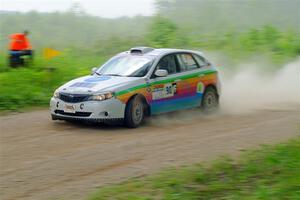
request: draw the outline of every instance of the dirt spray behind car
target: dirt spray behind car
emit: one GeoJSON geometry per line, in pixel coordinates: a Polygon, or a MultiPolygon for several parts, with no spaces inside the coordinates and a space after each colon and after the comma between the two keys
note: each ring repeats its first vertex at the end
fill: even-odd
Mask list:
{"type": "Polygon", "coordinates": [[[291,104],[298,104],[298,108],[300,108],[300,57],[294,61],[284,65],[278,70],[274,72],[266,72],[262,70],[264,66],[259,63],[244,64],[240,66],[238,71],[233,74],[227,69],[225,67],[220,69],[223,80],[223,90],[222,101],[221,101],[223,112],[230,113],[241,113],[254,111],[258,109],[262,109],[269,108],[275,105],[278,106],[285,106],[291,104]]]}

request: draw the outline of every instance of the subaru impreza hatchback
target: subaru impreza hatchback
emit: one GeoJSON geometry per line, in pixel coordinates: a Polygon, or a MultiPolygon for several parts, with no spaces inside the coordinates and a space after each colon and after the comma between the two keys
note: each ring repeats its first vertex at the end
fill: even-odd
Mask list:
{"type": "Polygon", "coordinates": [[[94,122],[106,122],[122,120],[126,126],[134,128],[139,126],[143,121],[146,116],[196,107],[200,107],[206,112],[214,111],[218,107],[220,92],[220,84],[217,70],[200,52],[188,50],[168,49],[156,49],[148,47],[136,47],[124,52],[120,53],[109,60],[99,68],[93,68],[91,75],[86,76],[75,79],[63,85],[56,90],[50,102],[50,107],[51,115],[53,120],[78,120],[94,122]]]}

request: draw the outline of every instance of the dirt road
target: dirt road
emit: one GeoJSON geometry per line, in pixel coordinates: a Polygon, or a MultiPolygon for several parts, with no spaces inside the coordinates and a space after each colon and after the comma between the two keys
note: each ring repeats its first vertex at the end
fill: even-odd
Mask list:
{"type": "Polygon", "coordinates": [[[37,111],[0,117],[1,143],[1,160],[0,183],[2,200],[15,199],[85,199],[90,192],[105,184],[118,182],[131,177],[141,176],[155,172],[162,168],[188,164],[213,159],[222,154],[238,155],[241,150],[255,147],[260,144],[273,143],[283,141],[299,134],[300,111],[297,106],[264,109],[246,114],[222,114],[215,116],[203,116],[197,111],[187,111],[183,114],[179,113],[152,118],[146,122],[143,127],[136,129],[127,129],[122,127],[78,125],[64,122],[50,122],[48,111],[37,111]]]}

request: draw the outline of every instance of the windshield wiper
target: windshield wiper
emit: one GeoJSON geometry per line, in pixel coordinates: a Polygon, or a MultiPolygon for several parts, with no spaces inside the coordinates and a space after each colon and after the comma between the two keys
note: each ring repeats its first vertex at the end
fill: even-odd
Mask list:
{"type": "Polygon", "coordinates": [[[96,71],[94,73],[99,76],[103,75],[101,74],[96,71]]]}

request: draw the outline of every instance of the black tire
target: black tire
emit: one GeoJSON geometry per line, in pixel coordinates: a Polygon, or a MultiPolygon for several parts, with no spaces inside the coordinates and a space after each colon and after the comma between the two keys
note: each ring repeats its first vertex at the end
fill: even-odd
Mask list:
{"type": "Polygon", "coordinates": [[[213,87],[209,87],[205,90],[201,103],[201,109],[206,113],[212,113],[217,111],[219,107],[219,97],[217,92],[215,88],[213,87]]]}
{"type": "Polygon", "coordinates": [[[145,116],[145,108],[144,103],[141,96],[137,95],[136,95],[128,102],[125,111],[125,117],[124,121],[126,126],[129,128],[135,128],[139,126],[143,121],[145,116]]]}

